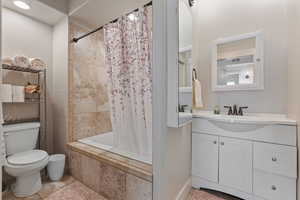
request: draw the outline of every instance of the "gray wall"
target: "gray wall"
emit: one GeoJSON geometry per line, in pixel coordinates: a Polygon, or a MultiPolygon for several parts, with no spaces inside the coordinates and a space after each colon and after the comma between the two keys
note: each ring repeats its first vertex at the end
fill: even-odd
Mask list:
{"type": "MultiPolygon", "coordinates": [[[[289,0],[290,3],[288,8],[289,18],[289,53],[288,76],[288,116],[298,121],[299,124],[300,118],[300,92],[299,88],[300,84],[300,62],[299,58],[300,52],[300,2],[297,0],[289,0]]],[[[298,195],[297,199],[300,199],[300,183],[298,178],[298,195]]],[[[300,142],[299,132],[298,135],[298,149],[300,142]]],[[[299,155],[298,162],[298,166],[300,159],[300,155],[299,155]]],[[[298,170],[298,174],[300,174],[300,167],[298,170]]]]}
{"type": "Polygon", "coordinates": [[[249,106],[248,112],[287,113],[287,70],[288,24],[286,5],[287,0],[253,0],[249,1],[233,0],[200,0],[193,10],[193,24],[194,26],[193,45],[194,50],[193,59],[198,68],[199,76],[203,86],[203,96],[206,109],[211,109],[216,105],[222,106],[236,104],[249,106]],[[261,91],[224,92],[214,93],[211,89],[211,50],[212,41],[220,38],[238,35],[257,31],[262,30],[265,35],[265,90],[261,91]]]}
{"type": "Polygon", "coordinates": [[[54,26],[53,35],[53,96],[55,97],[53,100],[53,120],[54,128],[53,126],[54,144],[54,153],[66,153],[66,148],[68,128],[68,54],[69,36],[68,38],[69,30],[69,22],[67,16],[54,26]]]}
{"type": "Polygon", "coordinates": [[[165,156],[165,166],[163,172],[165,177],[165,181],[163,196],[162,200],[174,200],[182,189],[191,179],[191,134],[191,125],[187,125],[181,128],[168,128],[167,137],[166,149],[165,156]]]}

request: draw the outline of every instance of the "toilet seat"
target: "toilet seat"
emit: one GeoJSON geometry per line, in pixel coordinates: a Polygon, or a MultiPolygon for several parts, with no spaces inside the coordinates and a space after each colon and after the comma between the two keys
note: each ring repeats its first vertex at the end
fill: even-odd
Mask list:
{"type": "Polygon", "coordinates": [[[29,151],[24,152],[13,154],[15,155],[8,156],[7,159],[8,164],[13,165],[19,166],[28,165],[34,164],[39,162],[43,160],[48,157],[48,156],[47,152],[40,150],[31,150],[29,151]]]}

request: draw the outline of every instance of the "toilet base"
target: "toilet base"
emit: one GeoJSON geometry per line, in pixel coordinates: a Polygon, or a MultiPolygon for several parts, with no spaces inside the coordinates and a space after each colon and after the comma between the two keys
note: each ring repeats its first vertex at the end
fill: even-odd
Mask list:
{"type": "Polygon", "coordinates": [[[36,173],[31,173],[31,174],[18,177],[16,177],[16,183],[12,186],[12,190],[15,196],[18,197],[27,197],[32,195],[38,192],[42,187],[41,176],[39,171],[36,173]]]}

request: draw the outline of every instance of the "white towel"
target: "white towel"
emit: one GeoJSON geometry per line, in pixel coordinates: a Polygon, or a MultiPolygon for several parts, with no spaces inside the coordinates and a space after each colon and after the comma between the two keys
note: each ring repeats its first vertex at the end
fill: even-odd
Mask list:
{"type": "Polygon", "coordinates": [[[194,109],[198,109],[203,108],[202,92],[202,88],[201,83],[198,79],[195,79],[193,82],[193,105],[194,109]]]}
{"type": "Polygon", "coordinates": [[[14,65],[14,60],[11,58],[7,57],[2,59],[2,64],[4,64],[12,66],[14,65]]]}
{"type": "Polygon", "coordinates": [[[12,94],[13,98],[13,102],[24,102],[25,100],[25,91],[24,86],[12,86],[13,96],[12,94]]]}
{"type": "Polygon", "coordinates": [[[31,58],[29,59],[30,63],[30,68],[37,70],[42,70],[46,69],[46,64],[42,59],[36,58],[31,58]]]}
{"type": "Polygon", "coordinates": [[[9,103],[12,102],[12,85],[8,84],[2,84],[0,88],[1,92],[0,90],[1,94],[1,98],[0,102],[1,101],[5,103],[9,103]]]}
{"type": "Polygon", "coordinates": [[[30,65],[29,59],[25,56],[15,56],[14,59],[14,64],[19,67],[28,68],[30,65]]]}

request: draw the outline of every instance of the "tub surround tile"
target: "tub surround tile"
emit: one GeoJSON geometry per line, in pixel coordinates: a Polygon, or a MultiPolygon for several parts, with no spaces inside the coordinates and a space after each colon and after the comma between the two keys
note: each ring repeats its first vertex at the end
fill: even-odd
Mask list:
{"type": "Polygon", "coordinates": [[[101,105],[99,104],[98,103],[96,108],[98,112],[110,112],[110,105],[107,101],[107,103],[101,105]]]}
{"type": "Polygon", "coordinates": [[[125,199],[126,185],[126,174],[125,172],[118,169],[109,165],[103,164],[100,163],[99,178],[100,183],[97,192],[98,192],[109,199],[116,200],[123,200],[125,199]]]}
{"type": "Polygon", "coordinates": [[[145,170],[141,168],[137,168],[136,166],[129,166],[126,158],[120,156],[118,160],[118,155],[96,148],[87,145],[82,143],[77,142],[75,143],[69,144],[70,152],[70,164],[71,174],[80,181],[101,195],[110,200],[152,200],[152,169],[151,171],[151,175],[147,174],[145,176],[145,170]]]}
{"type": "Polygon", "coordinates": [[[96,127],[96,131],[98,134],[110,132],[112,131],[112,126],[110,116],[110,112],[108,111],[104,112],[97,112],[96,115],[96,121],[97,119],[96,127]]]}
{"type": "MultiPolygon", "coordinates": [[[[101,133],[112,131],[107,86],[107,71],[105,63],[105,54],[103,34],[101,31],[84,40],[84,42],[74,44],[70,44],[69,53],[69,128],[69,142],[73,142],[86,137],[94,136],[101,133]]],[[[89,30],[72,20],[69,26],[70,30],[69,33],[71,38],[79,35],[89,30]]]]}
{"type": "Polygon", "coordinates": [[[81,155],[81,166],[82,182],[90,188],[94,190],[95,191],[97,191],[100,186],[100,180],[98,177],[100,170],[101,166],[99,165],[98,161],[94,159],[89,159],[91,158],[81,155]]]}
{"type": "MultiPolygon", "coordinates": [[[[71,159],[70,163],[75,162],[80,162],[78,161],[77,161],[77,157],[81,157],[77,154],[82,154],[91,158],[112,166],[128,173],[136,176],[147,181],[152,182],[152,165],[130,159],[98,148],[96,148],[79,142],[69,143],[68,146],[72,152],[73,152],[77,155],[73,156],[71,154],[71,159]],[[73,157],[76,157],[73,162],[72,159],[73,157]]],[[[76,177],[75,173],[73,177],[76,177]]]]}
{"type": "Polygon", "coordinates": [[[97,105],[95,101],[93,100],[86,100],[82,101],[78,100],[74,102],[74,114],[86,113],[90,113],[97,112],[97,105]]]}
{"type": "Polygon", "coordinates": [[[69,168],[70,172],[74,178],[76,178],[78,180],[83,180],[82,175],[82,171],[83,171],[81,167],[81,154],[74,151],[73,151],[69,153],[69,164],[70,162],[69,168]]]}
{"type": "Polygon", "coordinates": [[[137,177],[130,174],[127,174],[126,179],[126,199],[129,200],[152,200],[152,183],[148,182],[138,178],[137,177]]]}
{"type": "Polygon", "coordinates": [[[83,113],[77,114],[73,117],[74,119],[73,132],[74,133],[73,138],[75,140],[79,140],[88,137],[95,136],[96,134],[96,122],[97,124],[96,117],[96,113],[92,113],[83,113]]]}

